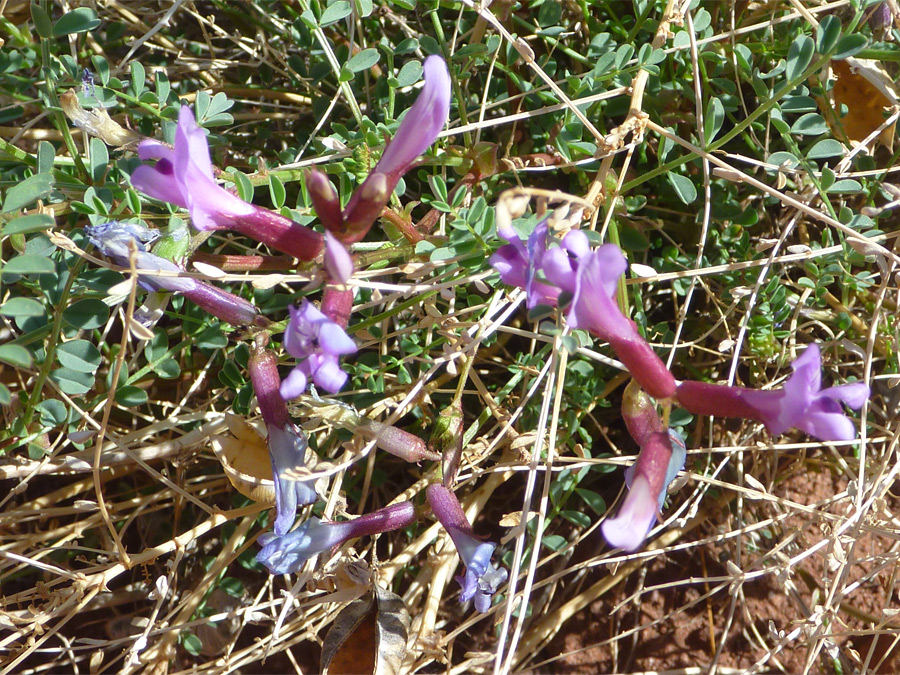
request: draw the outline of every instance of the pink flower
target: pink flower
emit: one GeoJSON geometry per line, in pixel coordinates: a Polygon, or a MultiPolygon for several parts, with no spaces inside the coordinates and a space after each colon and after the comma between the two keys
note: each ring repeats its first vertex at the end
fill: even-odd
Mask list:
{"type": "Polygon", "coordinates": [[[189,107],[181,106],[173,149],[155,140],[145,140],[137,147],[141,160],[157,160],[153,166],[145,164],[135,169],[130,178],[134,187],[153,198],[173,203],[189,210],[193,224],[199,230],[233,229],[302,260],[313,260],[323,248],[321,235],[281,215],[245,202],[219,185],[214,177],[206,134],[197,124],[189,107]]]}
{"type": "MultiPolygon", "coordinates": [[[[450,76],[446,64],[440,56],[433,55],[426,58],[423,67],[425,84],[413,106],[407,111],[396,133],[373,170],[353,195],[344,211],[341,229],[336,234],[346,245],[360,240],[382,212],[401,177],[434,142],[448,120],[452,90],[450,76]]],[[[315,197],[320,196],[316,208],[331,214],[333,210],[329,205],[328,190],[317,178],[315,197]]],[[[332,227],[329,222],[325,222],[326,227],[332,227]]]]}
{"type": "Polygon", "coordinates": [[[676,393],[679,404],[694,414],[751,419],[764,423],[772,435],[779,435],[791,428],[797,428],[820,440],[830,441],[853,440],[857,434],[856,426],[844,413],[841,402],[853,409],[861,408],[870,395],[869,387],[862,382],[858,382],[822,389],[820,349],[816,344],[811,344],[791,365],[794,372],[780,390],[758,390],[690,381],[681,382],[676,393]]]}
{"type": "Polygon", "coordinates": [[[640,547],[654,524],[665,499],[667,488],[684,465],[686,451],[678,436],[663,432],[650,433],[642,447],[636,463],[626,471],[626,483],[629,490],[624,502],[615,517],[606,519],[600,527],[609,545],[631,552],[640,547]],[[677,451],[673,451],[672,440],[676,441],[677,451]]]}
{"type": "Polygon", "coordinates": [[[539,281],[535,278],[542,269],[542,261],[547,250],[548,228],[546,220],[542,220],[535,228],[525,244],[512,227],[498,228],[498,235],[510,243],[499,248],[491,257],[489,262],[500,274],[501,280],[506,284],[523,288],[526,292],[526,306],[530,309],[539,305],[557,306],[560,288],[539,281]]]}
{"type": "Polygon", "coordinates": [[[262,535],[259,540],[263,547],[255,559],[267,567],[271,574],[287,574],[295,572],[309,559],[350,539],[378,534],[408,526],[416,521],[416,510],[411,502],[405,501],[384,508],[349,521],[335,522],[325,522],[316,517],[311,517],[295,530],[283,535],[271,534],[262,535]]]}
{"type": "Polygon", "coordinates": [[[490,563],[496,544],[489,542],[484,542],[476,537],[454,493],[441,484],[431,484],[426,490],[426,495],[434,513],[450,536],[466,569],[465,575],[456,578],[461,585],[460,602],[466,602],[473,599],[476,610],[480,612],[487,612],[490,608],[493,595],[507,579],[508,574],[505,569],[496,567],[490,563]]]}

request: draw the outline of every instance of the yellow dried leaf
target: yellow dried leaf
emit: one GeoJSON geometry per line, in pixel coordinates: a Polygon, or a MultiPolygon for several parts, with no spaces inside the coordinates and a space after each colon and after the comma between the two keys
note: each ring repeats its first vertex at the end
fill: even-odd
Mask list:
{"type": "MultiPolygon", "coordinates": [[[[893,104],[879,88],[874,85],[864,76],[854,71],[846,61],[840,60],[831,63],[833,75],[836,79],[832,92],[831,106],[823,106],[823,113],[829,125],[838,138],[845,137],[850,141],[861,142],[885,122],[883,111],[893,104]],[[847,114],[838,120],[836,116],[841,110],[843,105],[847,107],[847,114]]],[[[876,139],[889,148],[893,145],[893,126],[889,126],[876,139]]]]}

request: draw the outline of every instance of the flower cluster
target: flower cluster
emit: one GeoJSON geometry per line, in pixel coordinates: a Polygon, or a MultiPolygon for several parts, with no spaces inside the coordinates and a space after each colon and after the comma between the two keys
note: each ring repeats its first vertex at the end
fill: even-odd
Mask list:
{"type": "Polygon", "coordinates": [[[679,437],[667,433],[648,394],[668,407],[673,401],[695,414],[745,418],[762,422],[775,436],[795,427],[823,441],[849,441],[856,437],[856,427],[844,413],[841,403],[858,410],[869,397],[869,386],[859,382],[822,389],[819,347],[812,343],[792,365],[793,373],[782,389],[765,391],[693,381],[678,383],[638,330],[636,324],[622,313],[616,297],[628,263],[619,247],[609,244],[592,249],[585,233],[574,229],[556,242],[546,220],[539,222],[525,242],[510,226],[501,227],[497,234],[508,242],[494,253],[490,260],[503,282],[524,289],[528,308],[544,305],[561,308],[570,327],[584,329],[608,342],[636,382],[625,394],[622,417],[641,450],[636,463],[625,475],[629,493],[617,516],[606,520],[601,528],[610,544],[632,551],[642,544],[664,502],[666,490],[684,464],[686,451],[679,437]]]}
{"type": "Polygon", "coordinates": [[[425,84],[415,103],[405,114],[396,133],[376,165],[342,210],[338,197],[327,178],[321,172],[311,171],[307,178],[308,190],[319,217],[326,228],[347,245],[362,239],[382,212],[400,179],[432,144],[448,121],[452,91],[449,73],[446,64],[440,56],[433,55],[426,58],[423,65],[425,84]]]}

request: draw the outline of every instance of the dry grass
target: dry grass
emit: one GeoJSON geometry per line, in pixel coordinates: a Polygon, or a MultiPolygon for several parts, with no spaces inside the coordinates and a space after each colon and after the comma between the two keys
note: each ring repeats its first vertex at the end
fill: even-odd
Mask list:
{"type": "MultiPolygon", "coordinates": [[[[398,256],[353,277],[369,317],[354,335],[362,353],[402,356],[401,340],[416,333],[434,350],[400,358],[418,373],[409,384],[386,372],[383,394],[363,407],[371,417],[423,431],[453,393],[463,393],[466,444],[456,490],[477,531],[500,537],[500,550],[512,553],[509,586],[489,614],[478,615],[457,606],[457,553],[439,526],[426,517],[417,529],[349,543],[288,579],[242,565],[255,551],[263,505],[240,505],[210,447],[210,437],[224,432],[233,394],[217,378],[220,359],[193,363],[190,378],[147,385],[150,406],[123,409],[110,395],[79,414],[94,438],[80,451],[66,433],[48,433],[45,458],[9,453],[0,466],[8,493],[1,499],[0,576],[3,581],[0,644],[5,673],[84,672],[314,672],[322,639],[340,610],[375,584],[400,594],[412,617],[405,668],[407,672],[628,672],[654,668],[672,673],[824,671],[889,672],[895,662],[883,640],[896,641],[898,535],[896,391],[895,322],[898,290],[891,218],[878,224],[887,234],[867,239],[837,220],[809,181],[787,187],[758,169],[759,156],[704,151],[703,109],[675,132],[648,118],[640,75],[632,88],[609,88],[608,98],[629,97],[632,111],[616,130],[595,133],[603,155],[581,195],[526,188],[561,169],[506,162],[504,173],[527,189],[490,195],[501,214],[555,209],[557,229],[580,225],[607,235],[615,210],[610,185],[628,197],[633,158],[665,134],[701,159],[703,193],[693,207],[650,197],[648,227],[702,210],[692,248],[660,231],[694,266],[660,274],[645,265],[630,283],[646,312],[670,327],[667,339],[653,344],[674,368],[687,363],[713,378],[760,387],[777,386],[799,347],[813,340],[824,343],[825,378],[837,383],[855,377],[869,382],[874,394],[862,412],[861,438],[851,443],[818,443],[798,433],[773,439],[758,425],[699,419],[692,424],[685,478],[644,549],[628,556],[600,544],[597,519],[584,530],[559,517],[551,495],[562,472],[590,468],[593,488],[612,501],[622,472],[602,473],[627,464],[634,452],[603,400],[615,400],[627,377],[610,376],[590,407],[576,413],[594,437],[595,449],[582,447],[568,430],[566,390],[574,360],[619,367],[598,342],[570,354],[561,338],[524,319],[521,293],[489,282],[486,269],[398,256]],[[738,183],[742,202],[773,214],[761,235],[750,235],[766,256],[711,266],[702,262],[712,227],[712,179],[738,183]],[[874,285],[815,308],[799,279],[806,264],[850,248],[864,251],[874,285]],[[747,348],[752,318],[773,279],[797,295],[784,340],[770,363],[747,348]],[[680,643],[685,616],[703,618],[698,647],[680,643]],[[850,341],[835,325],[840,312],[848,314],[860,340],[850,341]],[[181,643],[187,630],[202,639],[203,652],[192,656],[181,643]],[[564,536],[569,545],[556,552],[540,544],[547,535],[564,536]],[[546,359],[512,368],[521,354],[534,355],[549,344],[546,359]],[[736,293],[734,273],[747,271],[756,281],[736,293]],[[673,643],[655,653],[644,645],[669,633],[673,643]],[[234,596],[221,591],[224,578],[240,580],[234,596]],[[812,246],[830,228],[835,247],[812,246]],[[750,602],[764,587],[768,605],[750,602]]],[[[96,3],[103,19],[121,21],[133,42],[125,54],[105,55],[121,68],[147,51],[170,60],[168,79],[192,78],[245,103],[225,135],[249,155],[257,125],[272,120],[276,137],[286,135],[317,93],[349,107],[349,120],[372,104],[340,87],[331,92],[240,89],[230,74],[244,67],[277,75],[292,68],[256,24],[240,26],[202,2],[162,3],[146,14],[143,3],[108,0],[96,3]]],[[[326,515],[355,515],[402,498],[418,501],[437,467],[402,465],[357,438],[346,439],[301,403],[295,411],[315,440],[327,489],[326,515]]],[[[483,101],[477,115],[452,120],[446,136],[479,140],[566,110],[582,113],[494,13],[462,2],[453,11],[481,14],[481,27],[519,50],[535,86],[554,94],[559,104],[520,113],[515,100],[483,101]]],[[[774,24],[799,26],[850,4],[799,1],[760,8],[756,19],[677,49],[690,53],[697,99],[703,101],[698,47],[762,38],[774,24]]],[[[104,368],[128,364],[130,373],[146,364],[142,343],[122,331],[136,308],[134,294],[116,306],[101,334],[124,347],[104,368]]],[[[234,272],[222,280],[230,287],[267,287],[293,293],[310,273],[234,272]]],[[[317,157],[305,146],[290,163],[266,157],[272,171],[340,161],[346,151],[317,157]]],[[[663,15],[651,11],[659,45],[674,53],[664,22],[692,21],[672,0],[663,15]]],[[[26,149],[53,126],[37,113],[9,141],[26,149]]],[[[396,5],[380,8],[384,24],[410,35],[419,34],[396,5]]],[[[6,383],[27,395],[34,374],[21,371],[6,383]]],[[[469,43],[445,24],[449,49],[469,43]]],[[[47,382],[47,390],[72,408],[80,404],[47,382]]],[[[884,181],[891,182],[894,170],[875,153],[884,181]]],[[[309,133],[324,133],[334,105],[309,133]]],[[[194,356],[189,348],[180,353],[185,373],[194,356]]],[[[240,335],[220,349],[231,359],[240,335]]],[[[861,177],[846,164],[835,178],[861,177]]],[[[89,38],[88,49],[102,55],[105,47],[89,38]]],[[[270,19],[287,26],[287,13],[270,19]]],[[[14,13],[25,3],[3,3],[14,13]]]]}

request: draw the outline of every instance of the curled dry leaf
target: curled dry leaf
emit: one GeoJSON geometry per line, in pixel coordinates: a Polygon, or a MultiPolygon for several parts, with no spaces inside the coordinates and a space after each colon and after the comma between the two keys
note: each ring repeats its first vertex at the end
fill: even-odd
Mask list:
{"type": "Polygon", "coordinates": [[[123,127],[112,119],[104,108],[100,107],[92,110],[85,110],[78,101],[77,96],[74,90],[70,90],[59,96],[60,104],[66,116],[77,126],[91,135],[99,138],[108,145],[118,147],[136,147],[145,137],[123,127]]]}
{"type": "Polygon", "coordinates": [[[321,668],[325,675],[346,675],[363,673],[377,675],[393,675],[401,672],[401,665],[406,654],[410,617],[402,599],[391,592],[376,587],[373,592],[365,598],[352,602],[338,614],[323,643],[321,668]]]}
{"type": "Polygon", "coordinates": [[[255,428],[240,418],[232,415],[227,415],[225,420],[232,435],[215,435],[211,437],[211,443],[214,451],[232,485],[243,495],[257,502],[268,504],[275,504],[275,491],[268,449],[265,441],[255,428]]]}

